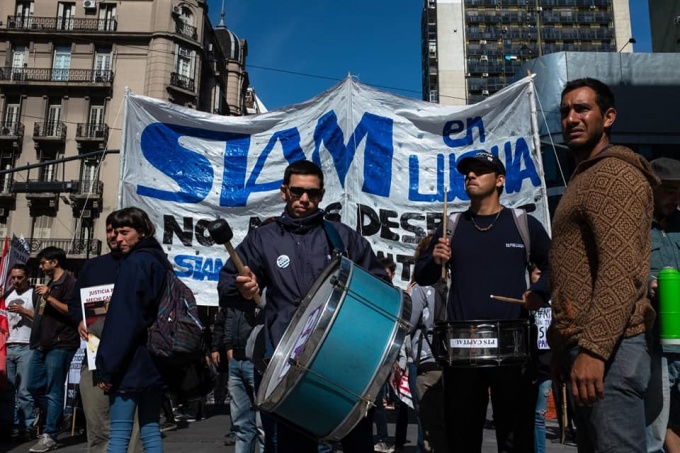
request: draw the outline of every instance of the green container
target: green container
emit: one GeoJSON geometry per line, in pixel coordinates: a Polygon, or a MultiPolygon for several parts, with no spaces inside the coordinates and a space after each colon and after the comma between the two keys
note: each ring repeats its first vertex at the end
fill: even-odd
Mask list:
{"type": "Polygon", "coordinates": [[[666,267],[659,272],[658,279],[659,312],[660,338],[661,344],[668,345],[680,345],[680,272],[674,268],[670,267],[666,267]]]}

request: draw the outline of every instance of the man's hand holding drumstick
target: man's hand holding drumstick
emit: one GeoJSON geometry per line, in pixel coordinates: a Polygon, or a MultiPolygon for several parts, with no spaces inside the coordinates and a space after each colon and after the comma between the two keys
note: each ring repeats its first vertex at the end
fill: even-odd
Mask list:
{"type": "Polygon", "coordinates": [[[239,292],[244,299],[251,300],[256,298],[259,294],[260,290],[259,286],[257,282],[257,278],[248,266],[244,266],[242,274],[236,276],[236,282],[237,288],[239,292]]]}

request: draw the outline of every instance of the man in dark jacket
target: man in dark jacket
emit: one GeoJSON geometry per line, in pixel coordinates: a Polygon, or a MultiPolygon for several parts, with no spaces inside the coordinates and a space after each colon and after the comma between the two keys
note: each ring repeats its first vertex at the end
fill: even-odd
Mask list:
{"type": "MultiPolygon", "coordinates": [[[[265,337],[272,352],[292,319],[300,303],[307,294],[315,281],[332,261],[332,250],[323,224],[325,212],[318,207],[324,196],[323,173],[318,166],[308,161],[297,161],[286,168],[280,189],[282,198],[286,203],[285,211],[275,221],[253,230],[238,247],[237,251],[246,266],[247,275],[240,276],[233,262],[229,260],[221,271],[218,289],[221,306],[245,310],[252,309],[254,296],[260,293],[261,288],[267,288],[267,302],[265,310],[265,337]]],[[[350,259],[375,276],[389,283],[389,278],[373,252],[367,240],[347,226],[336,222],[331,222],[337,231],[350,259]]],[[[276,434],[278,452],[317,453],[318,444],[282,423],[278,423],[276,434]]],[[[372,431],[372,412],[343,440],[343,450],[355,453],[373,452],[372,431]]]]}
{"type": "Polygon", "coordinates": [[[39,267],[50,280],[48,284],[37,286],[33,292],[39,296],[39,304],[36,308],[29,346],[33,350],[27,386],[44,413],[45,426],[39,441],[28,451],[33,452],[44,452],[56,448],[55,438],[59,431],[59,425],[63,414],[64,394],[64,385],[73,356],[80,342],[76,328],[68,316],[68,304],[76,285],[76,278],[62,267],[67,259],[64,250],[54,247],[47,247],[38,253],[39,267]]]}

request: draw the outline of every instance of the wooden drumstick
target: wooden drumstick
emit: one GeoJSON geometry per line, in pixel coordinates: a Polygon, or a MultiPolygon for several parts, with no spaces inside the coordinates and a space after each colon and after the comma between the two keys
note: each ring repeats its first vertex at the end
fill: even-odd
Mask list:
{"type": "Polygon", "coordinates": [[[521,304],[525,304],[525,301],[521,299],[512,298],[508,297],[494,295],[490,295],[490,298],[505,302],[516,303],[521,304]]]}
{"type": "MultiPolygon", "coordinates": [[[[233,237],[233,232],[227,221],[223,219],[218,219],[208,224],[208,231],[212,238],[216,243],[224,245],[230,257],[234,263],[240,275],[247,275],[243,265],[238,255],[230,242],[233,237]]],[[[253,299],[258,306],[261,300],[260,295],[256,293],[253,297],[253,299]]]]}
{"type": "MultiPolygon", "coordinates": [[[[442,229],[442,237],[445,238],[447,237],[447,216],[448,218],[447,209],[447,202],[448,186],[445,186],[444,189],[443,212],[442,229]]],[[[446,263],[442,261],[441,270],[441,278],[443,281],[447,281],[447,276],[446,263]]]]}

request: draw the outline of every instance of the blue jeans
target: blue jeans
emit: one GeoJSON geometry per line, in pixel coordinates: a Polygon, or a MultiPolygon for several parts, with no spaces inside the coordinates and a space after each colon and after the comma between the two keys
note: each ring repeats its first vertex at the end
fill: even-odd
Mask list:
{"type": "Polygon", "coordinates": [[[552,382],[549,375],[543,372],[539,372],[537,381],[538,389],[538,395],[536,405],[534,436],[535,453],[545,453],[546,449],[546,440],[545,417],[547,410],[548,397],[552,386],[552,382]]]}
{"type": "Polygon", "coordinates": [[[30,369],[28,381],[28,390],[33,396],[34,402],[38,404],[43,411],[45,422],[44,433],[54,436],[58,433],[63,412],[64,400],[64,386],[72,359],[75,353],[75,349],[54,349],[47,351],[33,350],[30,359],[30,369]]]}
{"type": "Polygon", "coordinates": [[[228,386],[231,397],[230,410],[232,429],[235,435],[235,453],[250,453],[255,450],[255,445],[259,444],[259,451],[264,451],[264,433],[258,426],[256,412],[253,408],[255,391],[254,372],[253,362],[247,359],[243,360],[233,358],[229,363],[229,375],[228,386]]]}
{"type": "Polygon", "coordinates": [[[163,394],[160,389],[153,389],[145,391],[122,394],[110,394],[110,436],[107,453],[127,453],[128,447],[132,433],[135,411],[137,409],[140,428],[140,436],[145,453],[163,453],[163,447],[159,423],[160,413],[163,394]]]}
{"type": "Polygon", "coordinates": [[[28,380],[30,359],[32,354],[28,344],[13,344],[7,346],[7,355],[6,359],[7,373],[7,386],[1,399],[0,397],[0,425],[14,425],[21,431],[29,429],[35,420],[33,398],[28,389],[28,380]]]}
{"type": "MultiPolygon", "coordinates": [[[[644,333],[636,336],[623,339],[605,364],[604,387],[604,398],[591,406],[576,406],[574,419],[578,433],[577,440],[579,453],[590,452],[646,452],[645,408],[644,401],[651,372],[651,360],[646,338],[644,333]]],[[[569,370],[579,351],[578,346],[569,350],[565,369],[569,370]]]]}
{"type": "Polygon", "coordinates": [[[383,400],[385,399],[388,383],[384,383],[380,388],[375,403],[374,422],[376,427],[377,441],[386,443],[388,439],[387,424],[387,419],[383,400]]]}

